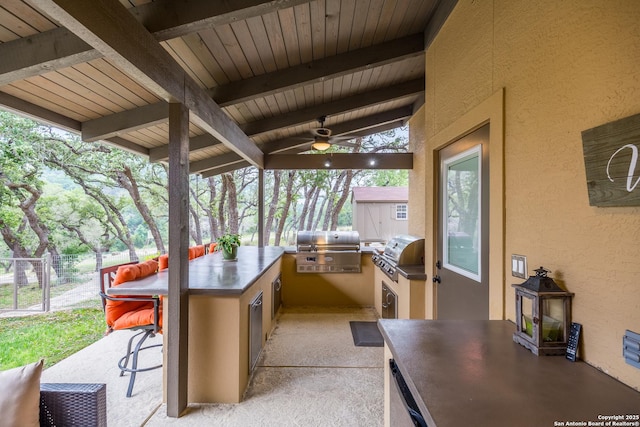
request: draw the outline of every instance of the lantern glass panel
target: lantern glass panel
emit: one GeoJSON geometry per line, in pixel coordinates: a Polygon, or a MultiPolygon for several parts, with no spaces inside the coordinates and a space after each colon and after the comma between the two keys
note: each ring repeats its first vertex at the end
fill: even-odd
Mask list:
{"type": "Polygon", "coordinates": [[[522,314],[522,318],[520,323],[522,332],[533,338],[533,317],[534,319],[533,310],[533,299],[526,295],[520,295],[522,314]]]}
{"type": "Polygon", "coordinates": [[[542,338],[544,342],[560,342],[564,341],[563,320],[565,316],[564,312],[565,306],[563,298],[544,298],[542,301],[542,328],[543,326],[542,338]]]}

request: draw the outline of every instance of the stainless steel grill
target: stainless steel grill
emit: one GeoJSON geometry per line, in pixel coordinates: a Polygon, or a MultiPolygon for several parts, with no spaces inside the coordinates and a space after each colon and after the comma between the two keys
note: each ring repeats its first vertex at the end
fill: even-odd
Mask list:
{"type": "Polygon", "coordinates": [[[299,231],[297,237],[296,271],[300,273],[361,273],[361,258],[359,233],[355,231],[299,231]]]}
{"type": "Polygon", "coordinates": [[[373,262],[390,278],[394,281],[397,281],[398,273],[397,268],[405,266],[420,265],[424,265],[424,239],[408,235],[398,235],[390,240],[385,247],[383,253],[379,254],[374,254],[372,257],[373,262]]]}

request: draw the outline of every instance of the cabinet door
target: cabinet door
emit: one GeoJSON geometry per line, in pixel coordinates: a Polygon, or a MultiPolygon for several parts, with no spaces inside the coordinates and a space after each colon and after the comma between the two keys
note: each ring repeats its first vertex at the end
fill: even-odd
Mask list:
{"type": "Polygon", "coordinates": [[[263,293],[261,290],[258,295],[251,301],[249,308],[250,312],[249,317],[250,330],[249,343],[249,370],[252,371],[258,360],[262,347],[262,334],[263,298],[263,293]]]}

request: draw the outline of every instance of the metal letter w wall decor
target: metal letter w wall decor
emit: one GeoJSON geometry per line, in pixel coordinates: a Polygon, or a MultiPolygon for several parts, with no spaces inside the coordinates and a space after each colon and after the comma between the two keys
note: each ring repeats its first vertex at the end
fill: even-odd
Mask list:
{"type": "Polygon", "coordinates": [[[582,132],[583,149],[590,206],[640,206],[640,164],[639,160],[640,142],[640,114],[605,124],[582,132]]]}

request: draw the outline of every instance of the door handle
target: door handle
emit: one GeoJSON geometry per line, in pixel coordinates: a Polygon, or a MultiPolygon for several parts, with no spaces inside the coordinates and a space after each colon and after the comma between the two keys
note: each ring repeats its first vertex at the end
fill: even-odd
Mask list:
{"type": "Polygon", "coordinates": [[[438,270],[442,268],[442,265],[440,260],[438,260],[435,265],[438,270]]]}
{"type": "Polygon", "coordinates": [[[433,282],[436,283],[441,283],[441,279],[439,275],[435,275],[432,279],[433,282]]]}

